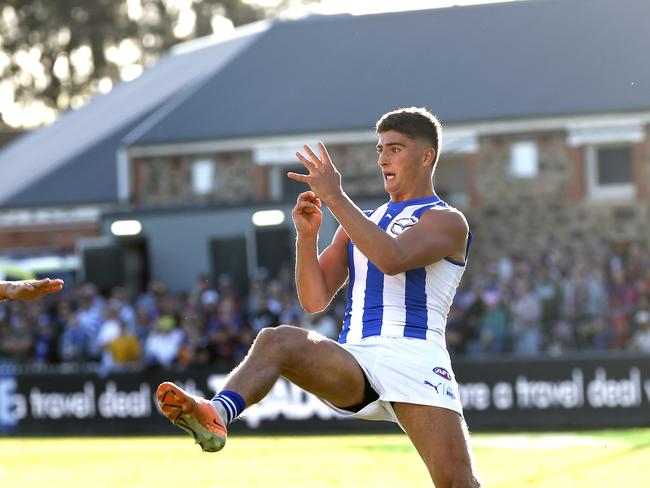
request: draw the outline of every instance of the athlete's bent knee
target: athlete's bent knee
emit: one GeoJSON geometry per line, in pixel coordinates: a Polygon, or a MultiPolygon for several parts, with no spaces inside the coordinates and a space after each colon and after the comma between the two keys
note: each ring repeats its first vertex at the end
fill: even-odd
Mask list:
{"type": "Polygon", "coordinates": [[[293,352],[300,347],[300,342],[301,329],[292,326],[284,325],[276,327],[268,327],[262,329],[255,340],[254,349],[263,354],[268,358],[273,357],[277,358],[283,364],[293,356],[293,352]]]}

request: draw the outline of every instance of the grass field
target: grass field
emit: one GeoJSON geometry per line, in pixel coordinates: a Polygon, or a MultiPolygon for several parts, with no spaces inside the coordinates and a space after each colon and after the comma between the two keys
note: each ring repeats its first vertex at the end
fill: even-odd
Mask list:
{"type": "MultiPolygon", "coordinates": [[[[186,437],[130,438],[64,438],[0,439],[0,486],[25,488],[38,487],[136,488],[167,486],[300,488],[349,487],[359,488],[400,487],[431,487],[426,469],[404,435],[384,435],[301,437],[233,437],[224,451],[218,454],[205,454],[186,437]]],[[[624,487],[650,487],[650,429],[563,434],[477,434],[472,438],[479,471],[486,487],[504,488],[533,487],[573,488],[624,487]]]]}

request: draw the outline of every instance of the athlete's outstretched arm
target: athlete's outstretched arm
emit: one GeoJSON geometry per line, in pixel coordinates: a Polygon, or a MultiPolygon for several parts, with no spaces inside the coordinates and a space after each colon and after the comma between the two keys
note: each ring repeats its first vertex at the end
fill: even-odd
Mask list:
{"type": "Polygon", "coordinates": [[[341,196],[328,202],[329,208],[346,231],[359,250],[385,274],[394,275],[411,269],[423,267],[448,257],[461,261],[465,260],[465,249],[468,232],[468,225],[463,215],[454,209],[435,207],[424,212],[417,223],[398,236],[393,238],[368,219],[344,193],[341,196]]]}
{"type": "Polygon", "coordinates": [[[314,193],[325,202],[354,244],[367,258],[385,274],[392,275],[436,262],[446,257],[464,257],[464,252],[468,229],[467,222],[461,213],[452,209],[431,209],[423,214],[418,223],[394,239],[368,219],[343,191],[341,185],[341,176],[331,161],[323,144],[319,142],[320,158],[307,146],[304,147],[310,159],[297,152],[297,156],[309,171],[308,175],[289,173],[289,178],[309,184],[314,193]]]}
{"type": "Polygon", "coordinates": [[[48,294],[57,292],[62,289],[64,284],[63,280],[46,278],[39,280],[7,281],[0,281],[0,301],[11,299],[14,300],[22,300],[26,301],[38,299],[48,294]]]}
{"type": "Polygon", "coordinates": [[[297,233],[296,250],[296,283],[298,295],[301,304],[306,311],[314,313],[325,309],[347,278],[347,271],[346,258],[348,238],[343,229],[339,227],[331,244],[318,256],[318,233],[322,219],[321,203],[312,191],[307,191],[298,196],[297,203],[292,212],[292,216],[297,233]]]}

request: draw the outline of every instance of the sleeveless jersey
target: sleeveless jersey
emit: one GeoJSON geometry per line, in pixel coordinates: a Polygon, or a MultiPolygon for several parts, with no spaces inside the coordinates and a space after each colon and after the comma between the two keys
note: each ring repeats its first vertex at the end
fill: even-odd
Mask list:
{"type": "MultiPolygon", "coordinates": [[[[339,337],[339,343],[354,343],[371,336],[406,337],[428,340],[444,337],[447,316],[457,288],[465,268],[465,262],[457,262],[447,258],[420,268],[405,271],[392,276],[384,274],[357,249],[350,240],[348,247],[348,264],[349,278],[346,311],[342,330],[339,337]]],[[[436,206],[449,207],[436,196],[400,202],[389,202],[373,211],[365,211],[366,215],[384,231],[394,237],[414,225],[425,211],[436,206]]],[[[469,232],[466,253],[466,262],[472,236],[469,232]]]]}

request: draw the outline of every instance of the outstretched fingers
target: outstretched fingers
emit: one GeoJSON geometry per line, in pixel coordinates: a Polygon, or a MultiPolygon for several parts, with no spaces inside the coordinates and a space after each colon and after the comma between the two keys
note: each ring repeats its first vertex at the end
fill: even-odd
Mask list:
{"type": "Polygon", "coordinates": [[[309,159],[299,152],[295,153],[297,158],[305,167],[309,171],[309,175],[304,175],[292,172],[290,172],[286,175],[290,178],[300,182],[307,183],[310,181],[309,177],[314,174],[319,172],[320,160],[316,156],[308,145],[304,145],[305,151],[308,155],[309,159]]]}
{"type": "Polygon", "coordinates": [[[318,145],[319,151],[321,156],[321,160],[320,160],[323,166],[331,165],[331,159],[327,150],[323,142],[319,140],[318,145]]]}
{"type": "Polygon", "coordinates": [[[313,165],[317,170],[321,169],[322,163],[321,159],[317,156],[308,144],[306,144],[303,146],[311,161],[313,165]]]}
{"type": "Polygon", "coordinates": [[[315,193],[322,197],[326,197],[329,195],[334,195],[341,192],[340,183],[340,175],[332,163],[329,155],[323,143],[319,141],[318,150],[322,156],[318,157],[308,144],[304,144],[304,153],[296,152],[296,157],[308,170],[310,174],[300,174],[293,172],[286,173],[288,177],[299,182],[308,184],[315,193]]]}
{"type": "Polygon", "coordinates": [[[45,290],[49,293],[60,291],[63,288],[64,284],[63,280],[59,279],[51,279],[47,278],[43,280],[43,286],[45,290]]]}
{"type": "Polygon", "coordinates": [[[64,284],[63,280],[46,278],[39,280],[26,280],[6,283],[6,292],[8,297],[12,299],[25,300],[32,300],[40,298],[46,294],[58,292],[62,289],[64,284]]]}
{"type": "Polygon", "coordinates": [[[305,183],[309,184],[309,175],[306,175],[293,172],[288,172],[287,175],[289,178],[299,182],[305,183]]]}
{"type": "MultiPolygon", "coordinates": [[[[310,174],[318,171],[318,163],[314,161],[310,154],[310,159],[309,159],[299,152],[296,152],[296,156],[301,163],[309,170],[310,174]]],[[[309,154],[311,150],[305,150],[309,154]]],[[[306,149],[309,146],[305,146],[306,149]]]]}

